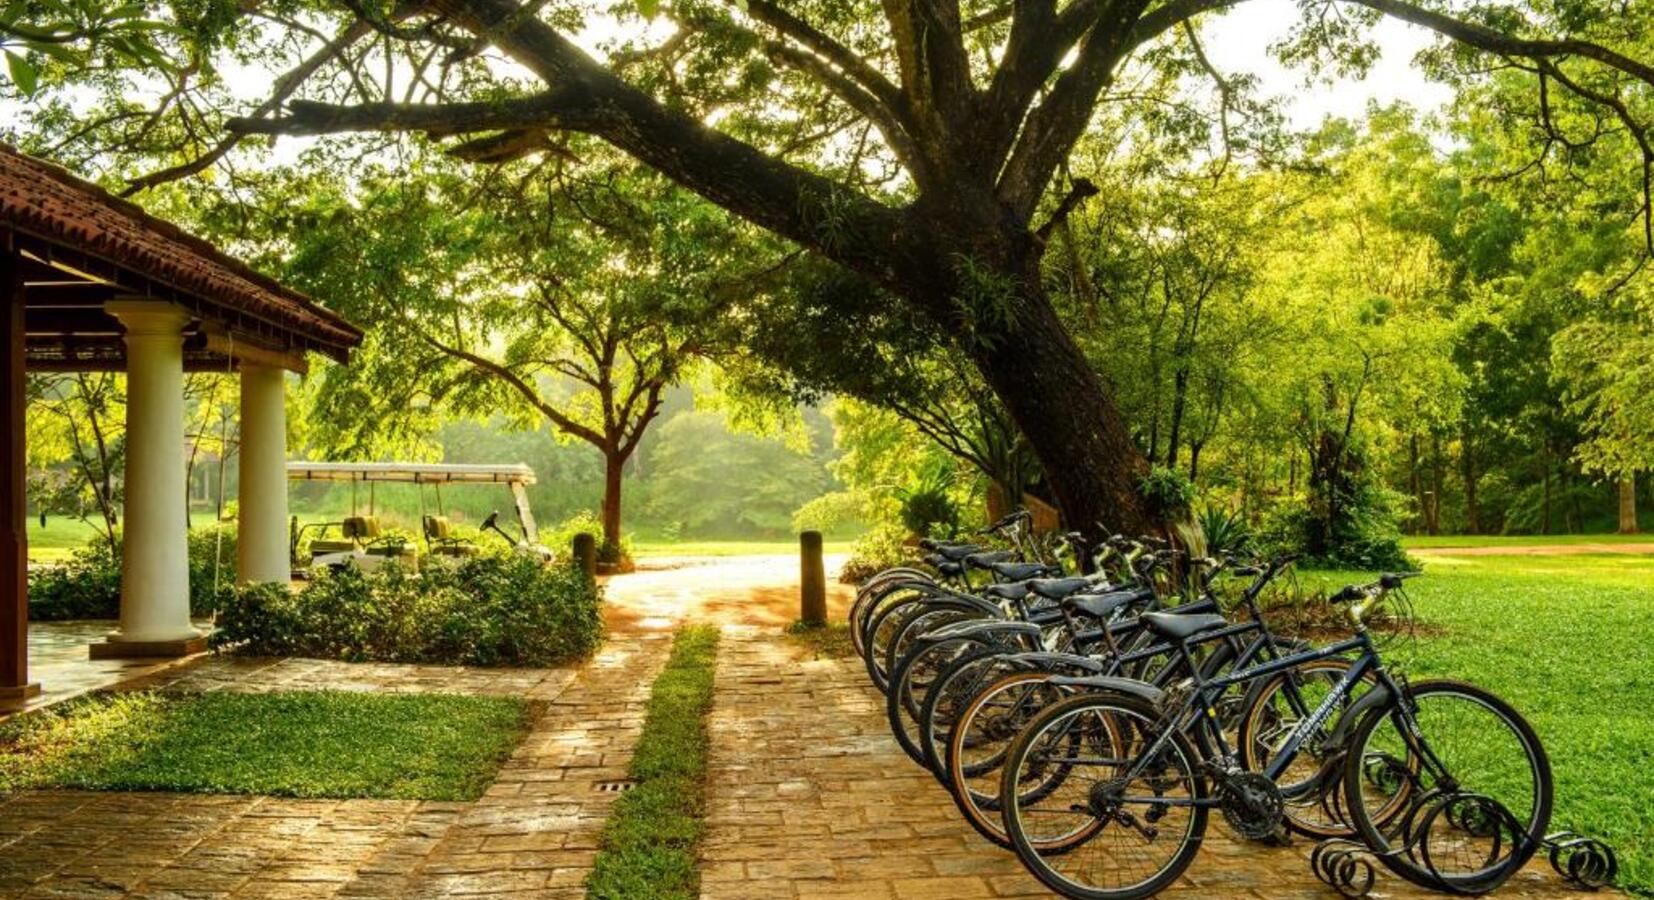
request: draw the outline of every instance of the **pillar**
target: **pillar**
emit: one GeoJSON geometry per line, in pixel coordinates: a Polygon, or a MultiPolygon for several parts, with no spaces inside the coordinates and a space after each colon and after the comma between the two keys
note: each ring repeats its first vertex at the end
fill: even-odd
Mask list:
{"type": "Polygon", "coordinates": [[[190,621],[185,493],[182,330],[190,317],[183,309],[161,302],[145,300],[115,300],[105,307],[124,326],[127,361],[126,441],[121,603],[119,628],[103,643],[92,645],[92,657],[176,656],[204,650],[204,640],[190,621]]]}
{"type": "Polygon", "coordinates": [[[801,573],[800,581],[801,595],[800,622],[807,626],[822,626],[826,624],[826,585],[823,556],[823,535],[818,531],[805,531],[800,533],[801,573]]]}
{"type": "Polygon", "coordinates": [[[242,583],[272,582],[287,583],[291,578],[286,474],[284,370],[276,366],[243,362],[240,367],[240,451],[238,505],[238,573],[242,583]]]}
{"type": "Polygon", "coordinates": [[[7,246],[0,245],[0,334],[0,400],[4,405],[8,432],[0,442],[0,700],[25,699],[40,693],[40,686],[28,679],[27,614],[27,578],[25,416],[24,291],[18,259],[7,246]]]}

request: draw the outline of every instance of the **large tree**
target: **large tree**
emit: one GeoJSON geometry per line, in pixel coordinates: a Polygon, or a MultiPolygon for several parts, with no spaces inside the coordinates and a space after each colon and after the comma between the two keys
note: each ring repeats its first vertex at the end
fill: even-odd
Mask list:
{"type": "MultiPolygon", "coordinates": [[[[1144,527],[1148,514],[1136,490],[1145,462],[1114,400],[1060,320],[1048,295],[1042,265],[1049,236],[1096,188],[1059,174],[1101,103],[1131,104],[1139,95],[1119,83],[1144,70],[1211,70],[1226,113],[1233,86],[1205,64],[1192,22],[1237,0],[882,0],[876,14],[854,4],[760,0],[673,3],[663,10],[676,28],[653,28],[598,55],[587,51],[593,8],[512,0],[347,1],[304,6],[216,5],[187,23],[196,55],[161,101],[165,116],[114,118],[108,126],[137,147],[163,139],[192,146],[172,168],[138,179],[137,188],[205,168],[227,153],[236,136],[415,131],[445,141],[454,155],[487,163],[548,150],[568,131],[595,135],[704,197],[873,282],[897,298],[969,358],[1030,442],[1065,513],[1077,527],[1144,527]],[[268,48],[263,61],[287,66],[265,97],[248,104],[202,87],[216,60],[256,46],[268,48]],[[236,109],[228,139],[212,134],[225,111],[236,109]]],[[[1619,127],[1639,136],[1634,161],[1646,171],[1650,164],[1647,99],[1654,69],[1631,55],[1654,18],[1645,4],[1592,10],[1576,3],[1524,2],[1459,8],[1427,0],[1305,0],[1297,34],[1282,47],[1289,56],[1358,67],[1373,56],[1364,35],[1382,15],[1410,21],[1484,57],[1523,63],[1540,95],[1565,93],[1609,111],[1619,127]]],[[[1471,69],[1484,61],[1443,52],[1436,62],[1471,69]]]]}

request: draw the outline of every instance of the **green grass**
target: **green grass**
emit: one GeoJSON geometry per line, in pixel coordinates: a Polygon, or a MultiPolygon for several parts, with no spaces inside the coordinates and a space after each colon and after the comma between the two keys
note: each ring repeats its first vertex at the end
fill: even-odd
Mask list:
{"type": "Polygon", "coordinates": [[[469,800],[480,796],[527,730],[530,716],[526,703],[515,698],[375,694],[336,692],[167,694],[147,693],[93,694],[0,723],[0,793],[23,788],[63,787],[103,790],[154,790],[310,797],[469,800]]]}
{"type": "MultiPolygon", "coordinates": [[[[37,517],[30,515],[27,525],[28,555],[30,560],[38,562],[65,562],[74,550],[79,549],[95,538],[102,539],[103,535],[101,525],[61,516],[50,516],[45,527],[41,527],[37,517]]],[[[211,526],[215,521],[215,513],[198,511],[191,514],[191,527],[211,526]]]]}
{"type": "MultiPolygon", "coordinates": [[[[1533,724],[1547,749],[1556,779],[1556,806],[1552,829],[1568,828],[1607,839],[1621,854],[1621,884],[1640,893],[1654,893],[1654,720],[1654,596],[1654,557],[1584,553],[1541,556],[1431,556],[1424,577],[1408,583],[1419,619],[1433,627],[1412,646],[1400,645],[1387,655],[1413,677],[1450,677],[1471,681],[1505,697],[1533,724]]],[[[1298,577],[1306,585],[1318,579],[1334,586],[1366,577],[1356,573],[1302,573],[1298,577]]]]}
{"type": "MultiPolygon", "coordinates": [[[[726,556],[795,554],[799,552],[798,540],[794,538],[781,540],[714,541],[688,541],[674,542],[650,540],[638,540],[633,543],[634,558],[642,559],[667,556],[726,556]]],[[[824,541],[824,553],[848,553],[854,541],[850,540],[824,541]]]]}
{"type": "Polygon", "coordinates": [[[1413,549],[1518,546],[1563,546],[1580,544],[1613,543],[1654,543],[1654,534],[1642,534],[1624,535],[1613,533],[1592,534],[1538,535],[1416,535],[1403,537],[1403,546],[1413,549]]]}
{"type": "Polygon", "coordinates": [[[700,893],[696,851],[704,830],[704,789],[708,742],[704,719],[711,706],[718,631],[706,625],[679,630],[667,665],[653,685],[642,733],[628,772],[638,784],[617,801],[604,828],[599,855],[587,883],[587,896],[596,900],[626,900],[631,897],[655,900],[694,900],[700,893]]]}

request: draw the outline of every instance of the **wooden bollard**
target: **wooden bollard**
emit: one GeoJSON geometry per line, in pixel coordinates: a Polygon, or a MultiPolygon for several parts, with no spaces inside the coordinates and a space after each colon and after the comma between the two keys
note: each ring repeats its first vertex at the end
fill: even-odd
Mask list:
{"type": "Polygon", "coordinates": [[[595,537],[589,533],[582,532],[576,534],[572,540],[572,550],[574,557],[579,563],[583,571],[589,576],[595,577],[597,566],[597,546],[595,537]]]}
{"type": "Polygon", "coordinates": [[[826,624],[826,585],[823,558],[823,537],[819,531],[805,531],[800,534],[801,566],[801,622],[808,626],[821,626],[826,624]]]}

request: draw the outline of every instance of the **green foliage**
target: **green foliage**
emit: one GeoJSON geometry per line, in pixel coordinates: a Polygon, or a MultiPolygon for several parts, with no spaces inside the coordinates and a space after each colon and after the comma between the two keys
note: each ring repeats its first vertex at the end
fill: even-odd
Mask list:
{"type": "MultiPolygon", "coordinates": [[[[74,552],[65,564],[32,568],[29,578],[30,619],[37,621],[118,618],[121,586],[120,533],[114,550],[103,538],[96,538],[74,552]]],[[[237,581],[237,553],[236,530],[233,522],[191,529],[188,536],[188,560],[191,616],[200,617],[211,615],[237,581]],[[222,538],[222,553],[218,548],[222,538]]]]}
{"type": "Polygon", "coordinates": [[[526,703],[518,698],[328,692],[172,694],[126,692],[83,696],[0,723],[0,795],[28,787],[253,794],[283,796],[465,801],[479,798],[527,730],[529,717],[526,703]]]}
{"type": "Polygon", "coordinates": [[[594,651],[602,639],[601,590],[575,564],[543,565],[526,556],[507,552],[452,561],[431,560],[416,574],[390,563],[369,574],[352,567],[320,576],[298,593],[282,585],[261,585],[234,591],[221,611],[212,644],[255,655],[303,656],[354,661],[418,662],[486,666],[547,666],[582,658],[594,651]]]}
{"type": "Polygon", "coordinates": [[[598,900],[624,900],[646,897],[662,900],[694,900],[698,895],[697,849],[705,830],[704,780],[709,749],[705,718],[711,708],[719,633],[715,627],[699,626],[678,631],[665,668],[652,687],[643,727],[628,773],[638,784],[618,800],[605,823],[597,858],[587,882],[588,897],[598,900]]]}
{"type": "Polygon", "coordinates": [[[884,522],[871,528],[854,542],[849,559],[844,563],[839,576],[841,582],[851,584],[858,583],[884,569],[913,562],[916,557],[913,551],[907,544],[910,533],[906,526],[893,522],[884,522]]]}
{"type": "Polygon", "coordinates": [[[924,474],[914,484],[896,492],[901,504],[900,517],[902,523],[913,537],[951,537],[958,532],[960,524],[960,512],[950,495],[951,479],[946,468],[937,467],[924,474]]]}
{"type": "Polygon", "coordinates": [[[1156,466],[1140,479],[1138,489],[1153,516],[1167,520],[1184,518],[1188,513],[1195,498],[1195,487],[1187,476],[1177,470],[1156,466]]]}
{"type": "Polygon", "coordinates": [[[1196,519],[1205,540],[1208,555],[1216,557],[1240,555],[1249,552],[1254,539],[1251,528],[1242,513],[1213,503],[1206,503],[1199,508],[1196,519]]]}
{"type": "MultiPolygon", "coordinates": [[[[798,449],[776,439],[731,430],[724,410],[696,410],[673,417],[659,429],[658,442],[647,451],[645,465],[652,475],[643,497],[644,509],[655,522],[678,523],[681,536],[726,537],[738,535],[781,536],[790,533],[794,511],[830,487],[830,476],[813,449],[798,449]]],[[[810,436],[812,448],[827,444],[827,437],[818,430],[810,436]]]]}
{"type": "Polygon", "coordinates": [[[1300,555],[1299,565],[1304,568],[1345,569],[1392,572],[1414,570],[1419,564],[1406,553],[1392,513],[1382,502],[1375,499],[1372,505],[1354,505],[1327,530],[1328,523],[1314,514],[1309,506],[1297,501],[1288,500],[1278,503],[1267,511],[1258,530],[1258,544],[1268,554],[1290,553],[1300,555]]]}

